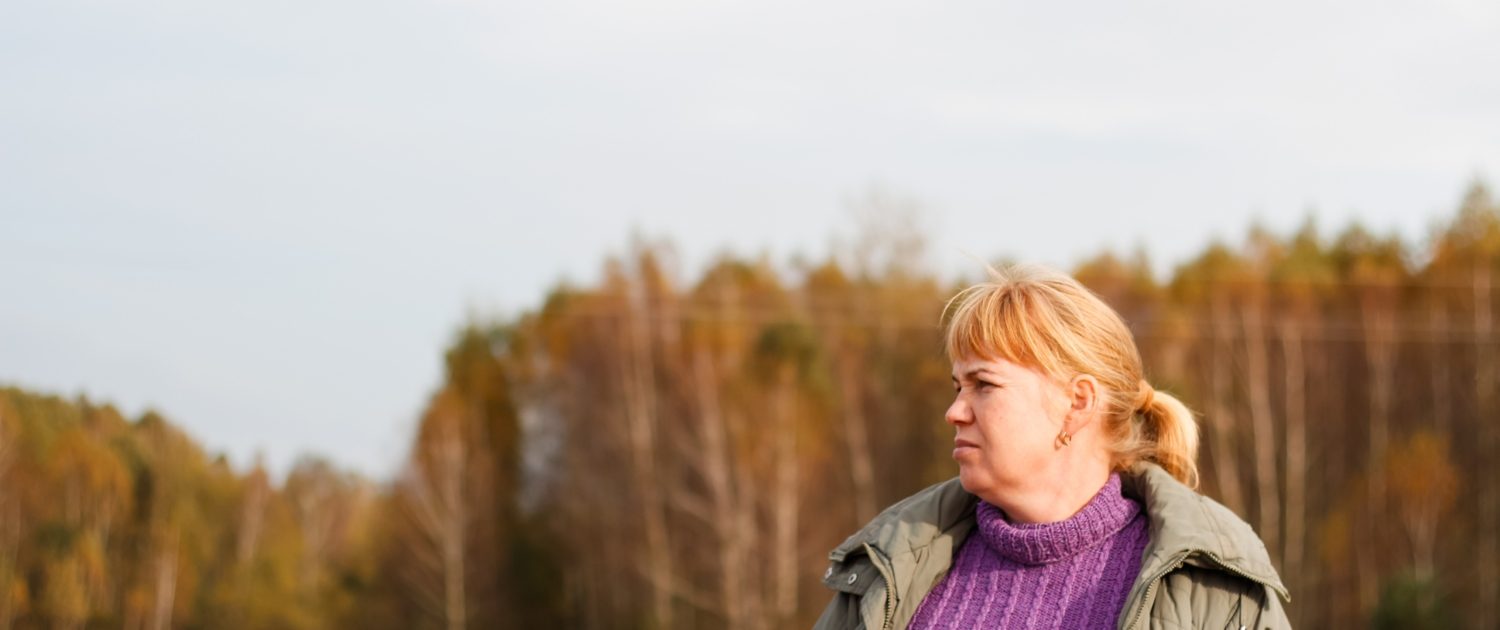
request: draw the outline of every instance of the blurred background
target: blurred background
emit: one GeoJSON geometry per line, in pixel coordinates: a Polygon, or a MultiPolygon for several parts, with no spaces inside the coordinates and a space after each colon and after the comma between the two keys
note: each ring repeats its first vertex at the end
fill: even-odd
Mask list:
{"type": "Polygon", "coordinates": [[[942,414],[952,395],[939,338],[942,303],[995,260],[1042,262],[1073,272],[1120,311],[1135,332],[1153,382],[1201,413],[1203,490],[1255,526],[1294,596],[1289,611],[1299,627],[1500,628],[1500,205],[1488,186],[1500,159],[1500,5],[1488,1],[1348,3],[982,3],[405,0],[215,3],[180,0],[6,0],[0,17],[0,628],[773,628],[810,626],[831,595],[819,582],[830,549],[885,505],[955,473],[942,414]]]}

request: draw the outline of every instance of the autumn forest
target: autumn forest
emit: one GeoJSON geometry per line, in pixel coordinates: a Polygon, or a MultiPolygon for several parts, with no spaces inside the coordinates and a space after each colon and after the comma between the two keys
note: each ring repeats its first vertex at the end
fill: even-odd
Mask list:
{"type": "MultiPolygon", "coordinates": [[[[955,473],[943,411],[953,396],[940,339],[943,304],[966,283],[941,279],[924,266],[921,234],[873,222],[824,261],[725,256],[687,278],[670,243],[638,238],[588,286],[560,285],[526,313],[464,325],[444,350],[446,374],[418,419],[399,475],[368,480],[309,455],[278,479],[259,466],[237,470],[172,424],[169,408],[128,418],[107,402],[70,394],[0,388],[0,628],[248,628],[727,628],[749,630],[811,626],[831,595],[820,582],[829,550],[882,507],[955,473]]],[[[1416,237],[1312,222],[1284,234],[1253,226],[1237,241],[1210,244],[1162,278],[1146,252],[1100,254],[1069,270],[1119,311],[1133,328],[1153,385],[1177,395],[1200,415],[1202,491],[1232,508],[1257,529],[1294,597],[1288,609],[1298,627],[1496,628],[1500,620],[1500,203],[1477,183],[1432,233],[1416,237]]]]}

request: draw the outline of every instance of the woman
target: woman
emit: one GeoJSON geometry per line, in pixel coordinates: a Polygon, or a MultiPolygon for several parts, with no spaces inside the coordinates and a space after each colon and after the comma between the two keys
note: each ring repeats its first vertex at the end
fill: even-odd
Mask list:
{"type": "Polygon", "coordinates": [[[1195,492],[1197,429],[1191,412],[1172,396],[1156,391],[1142,378],[1141,360],[1129,330],[1113,310],[1071,277],[1038,267],[1020,266],[992,272],[993,280],[970,287],[953,298],[945,340],[956,396],[945,417],[954,430],[958,478],[932,486],[890,507],[833,551],[824,582],[837,592],[816,627],[820,628],[1289,628],[1281,601],[1290,599],[1253,530],[1223,506],[1195,492]]]}

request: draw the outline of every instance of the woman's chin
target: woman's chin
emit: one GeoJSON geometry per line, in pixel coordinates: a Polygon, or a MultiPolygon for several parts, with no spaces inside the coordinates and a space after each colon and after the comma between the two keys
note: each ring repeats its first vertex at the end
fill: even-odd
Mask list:
{"type": "Polygon", "coordinates": [[[960,483],[964,490],[972,494],[978,495],[990,485],[987,478],[971,467],[960,464],[959,477],[960,483]]]}

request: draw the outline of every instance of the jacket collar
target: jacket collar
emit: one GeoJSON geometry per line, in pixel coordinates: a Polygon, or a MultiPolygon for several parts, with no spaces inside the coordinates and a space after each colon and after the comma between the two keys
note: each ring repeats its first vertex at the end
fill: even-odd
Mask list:
{"type": "MultiPolygon", "coordinates": [[[[1144,588],[1147,579],[1186,564],[1238,574],[1273,589],[1283,600],[1290,601],[1290,596],[1272,565],[1267,551],[1251,527],[1223,506],[1185,486],[1153,462],[1143,462],[1121,473],[1123,493],[1142,502],[1150,520],[1150,541],[1143,556],[1140,576],[1132,591],[1144,588]]],[[[943,535],[964,537],[972,530],[977,497],[964,490],[956,477],[927,488],[888,508],[830,553],[830,560],[841,563],[849,556],[863,553],[866,544],[890,558],[915,553],[943,535]]]]}
{"type": "Polygon", "coordinates": [[[978,498],[964,490],[955,478],[931,486],[888,508],[830,553],[831,564],[824,577],[824,584],[836,590],[861,596],[861,601],[870,604],[860,610],[867,628],[905,627],[923,598],[940,577],[946,574],[959,547],[976,525],[975,510],[978,498]],[[877,588],[877,597],[865,597],[867,589],[877,588]]]}
{"type": "Polygon", "coordinates": [[[973,526],[974,512],[978,498],[964,490],[957,477],[931,486],[889,507],[837,547],[830,554],[830,560],[842,563],[848,556],[863,552],[864,545],[868,544],[887,556],[908,553],[925,547],[940,535],[957,527],[963,529],[965,534],[973,526]]]}

